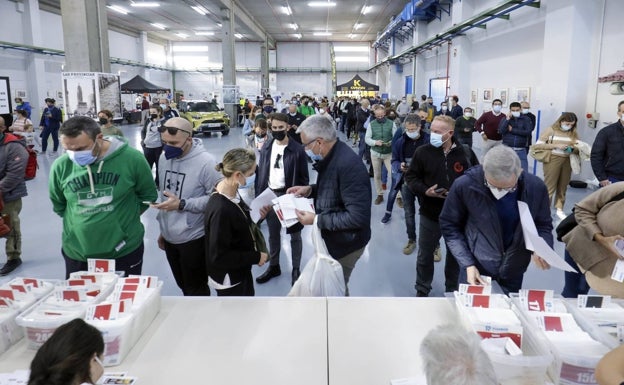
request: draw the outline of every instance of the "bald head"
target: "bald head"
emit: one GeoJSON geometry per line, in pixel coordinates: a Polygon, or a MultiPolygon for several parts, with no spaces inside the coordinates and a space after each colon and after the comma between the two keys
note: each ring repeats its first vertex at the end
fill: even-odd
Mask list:
{"type": "Polygon", "coordinates": [[[174,117],[169,119],[164,123],[165,128],[166,127],[174,127],[189,134],[192,134],[193,125],[187,120],[183,118],[179,117],[174,117]]]}

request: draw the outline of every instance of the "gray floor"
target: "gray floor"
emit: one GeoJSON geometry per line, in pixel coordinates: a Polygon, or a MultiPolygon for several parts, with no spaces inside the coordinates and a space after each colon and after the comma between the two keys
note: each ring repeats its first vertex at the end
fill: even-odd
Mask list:
{"type": "MultiPolygon", "coordinates": [[[[403,255],[402,250],[407,241],[403,218],[403,211],[395,205],[392,221],[385,225],[380,222],[385,210],[385,203],[372,208],[372,238],[363,256],[356,266],[349,285],[352,296],[414,296],[416,252],[409,256],[403,255]]],[[[54,213],[47,193],[48,173],[54,158],[39,156],[40,167],[36,179],[28,182],[29,196],[24,198],[21,219],[23,238],[23,265],[8,277],[0,277],[0,285],[16,276],[24,276],[54,279],[61,279],[64,275],[64,265],[60,251],[61,219],[54,213]]],[[[160,277],[164,282],[163,295],[182,295],[173,279],[163,251],[157,248],[156,241],[159,233],[155,210],[151,209],[141,218],[146,228],[143,273],[160,277]]],[[[262,285],[256,284],[256,296],[285,296],[290,288],[290,273],[291,269],[289,241],[285,235],[281,255],[282,276],[262,285]]],[[[524,288],[553,289],[558,294],[563,286],[563,272],[555,269],[541,271],[531,266],[525,276],[524,288]]],[[[219,160],[228,149],[243,145],[243,137],[240,128],[234,128],[228,136],[217,134],[202,138],[206,148],[219,160]]],[[[439,262],[436,267],[432,296],[442,296],[444,291],[443,262],[439,262]]],[[[132,145],[138,148],[140,125],[125,125],[121,127],[132,145]]],[[[575,203],[591,191],[587,190],[568,189],[567,213],[575,203]]],[[[302,267],[312,255],[312,249],[309,229],[303,229],[304,245],[302,267]]],[[[557,241],[555,251],[563,256],[563,245],[557,241]]],[[[261,274],[264,268],[255,266],[253,270],[254,277],[261,274]]],[[[311,179],[315,180],[315,172],[311,171],[311,179]]],[[[0,263],[4,263],[4,257],[0,257],[0,263]]],[[[262,226],[266,234],[266,226],[262,226]]]]}

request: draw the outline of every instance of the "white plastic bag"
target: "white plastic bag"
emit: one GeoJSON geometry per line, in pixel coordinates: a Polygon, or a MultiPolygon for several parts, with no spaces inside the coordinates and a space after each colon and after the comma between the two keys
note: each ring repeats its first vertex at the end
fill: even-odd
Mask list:
{"type": "Polygon", "coordinates": [[[339,262],[332,258],[329,254],[319,228],[318,228],[316,216],[312,228],[312,240],[315,252],[314,256],[306,265],[288,295],[289,296],[345,296],[345,291],[346,287],[342,267],[339,262]]]}

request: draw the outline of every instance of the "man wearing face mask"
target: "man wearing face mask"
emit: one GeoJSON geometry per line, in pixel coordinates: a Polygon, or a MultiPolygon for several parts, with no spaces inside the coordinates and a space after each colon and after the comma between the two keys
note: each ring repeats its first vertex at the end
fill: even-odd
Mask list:
{"type": "MultiPolygon", "coordinates": [[[[408,169],[405,174],[405,182],[409,188],[419,199],[420,206],[419,213],[419,231],[416,280],[415,288],[419,297],[427,297],[431,291],[434,272],[434,252],[439,242],[441,236],[440,227],[438,220],[448,192],[453,182],[472,166],[479,164],[476,155],[468,148],[457,141],[453,136],[454,120],[448,116],[436,116],[431,125],[430,143],[419,147],[415,151],[408,169]]],[[[452,292],[458,288],[459,267],[451,252],[447,246],[445,265],[445,292],[452,292]]]]}
{"type": "Polygon", "coordinates": [[[146,120],[141,131],[141,144],[146,159],[151,170],[155,163],[156,166],[156,173],[155,182],[158,187],[159,183],[158,160],[162,152],[163,147],[158,129],[164,122],[163,111],[160,105],[155,104],[150,107],[150,115],[148,120],[146,120]]]}
{"type": "Polygon", "coordinates": [[[294,104],[290,104],[288,111],[288,120],[289,128],[287,133],[290,138],[301,144],[301,138],[297,131],[298,128],[301,124],[307,117],[301,113],[297,111],[297,106],[294,104]]]}
{"type": "Polygon", "coordinates": [[[211,193],[222,176],[215,169],[216,161],[205,149],[201,140],[192,138],[192,125],[187,119],[174,117],[165,122],[159,129],[163,145],[163,153],[159,159],[160,203],[155,203],[150,206],[159,210],[157,217],[160,227],[158,243],[159,248],[165,251],[169,265],[178,286],[185,296],[206,296],[211,294],[207,284],[208,279],[205,261],[205,252],[204,213],[211,193]]]}
{"type": "Polygon", "coordinates": [[[462,108],[458,103],[459,99],[457,95],[453,95],[449,98],[450,108],[450,115],[452,118],[457,120],[459,118],[464,114],[464,110],[462,108]]]}
{"type": "Polygon", "coordinates": [[[263,115],[267,116],[272,113],[275,112],[274,104],[274,100],[273,99],[269,97],[265,97],[265,98],[262,103],[263,115]]]}
{"type": "Polygon", "coordinates": [[[369,127],[366,132],[365,137],[366,144],[370,147],[370,154],[377,196],[373,204],[378,205],[382,203],[384,199],[382,184],[382,165],[385,165],[387,170],[391,170],[392,150],[392,141],[395,131],[395,127],[393,121],[386,118],[386,110],[381,104],[374,107],[374,119],[371,120],[369,127]]]}
{"type": "Polygon", "coordinates": [[[47,107],[45,108],[41,117],[39,126],[42,131],[40,135],[42,144],[40,155],[44,155],[47,149],[49,136],[52,136],[53,144],[53,151],[48,155],[56,156],[59,144],[58,133],[62,118],[61,110],[55,106],[55,99],[51,98],[46,98],[45,100],[47,107]]]}
{"type": "Polygon", "coordinates": [[[410,106],[407,102],[406,98],[404,97],[403,97],[396,108],[396,111],[400,120],[399,123],[403,122],[403,121],[407,115],[410,111],[410,106]]]}
{"type": "Polygon", "coordinates": [[[603,187],[615,182],[624,181],[624,151],[621,150],[624,148],[624,99],[618,103],[617,115],[619,120],[601,129],[596,136],[591,149],[591,163],[592,169],[601,186],[603,187]]]}
{"type": "Polygon", "coordinates": [[[467,106],[464,110],[463,116],[461,116],[455,120],[455,133],[456,137],[460,140],[460,142],[467,145],[471,148],[473,143],[472,136],[474,130],[476,119],[473,117],[472,108],[467,106]]]}
{"type": "Polygon", "coordinates": [[[480,116],[475,123],[475,128],[481,135],[483,140],[482,149],[483,155],[491,148],[501,143],[502,141],[502,137],[498,130],[500,121],[506,116],[502,112],[502,101],[499,99],[494,99],[492,103],[492,111],[485,112],[480,116]]]}
{"type": "Polygon", "coordinates": [[[313,107],[311,102],[310,102],[308,97],[302,97],[302,103],[300,107],[299,105],[298,112],[300,113],[307,117],[314,115],[315,113],[314,107],[313,107]]]}
{"type": "Polygon", "coordinates": [[[451,113],[448,107],[448,103],[447,101],[443,101],[441,104],[440,109],[437,113],[436,115],[438,116],[442,115],[447,116],[451,116],[451,113]]]}
{"type": "Polygon", "coordinates": [[[144,228],[139,217],[149,206],[143,202],[153,202],[158,198],[150,170],[143,155],[129,146],[123,138],[112,136],[104,137],[97,122],[85,115],[68,119],[60,128],[61,142],[66,152],[52,164],[49,180],[49,195],[55,212],[63,218],[62,251],[66,268],[66,276],[75,271],[87,270],[87,258],[116,259],[116,270],[131,274],[141,274],[144,228]]]}
{"type": "Polygon", "coordinates": [[[499,124],[499,133],[502,137],[502,143],[507,146],[511,147],[518,155],[521,161],[522,168],[528,171],[527,149],[532,130],[532,122],[526,115],[522,115],[521,110],[521,106],[519,102],[512,102],[510,105],[510,111],[505,118],[503,118],[499,124]]]}
{"type": "Polygon", "coordinates": [[[549,246],[553,247],[552,223],[546,186],[541,179],[522,170],[519,159],[515,151],[506,146],[495,146],[484,157],[483,166],[473,167],[454,183],[450,190],[440,217],[440,226],[446,242],[461,267],[460,282],[479,285],[486,284],[480,275],[486,275],[497,281],[505,294],[516,292],[522,288],[523,275],[532,259],[538,268],[545,269],[550,267],[543,259],[526,249],[518,207],[518,201],[525,202],[528,206],[539,236],[543,238],[549,246]]]}
{"type": "Polygon", "coordinates": [[[98,112],[98,119],[103,136],[108,136],[112,135],[117,136],[124,136],[122,131],[118,127],[113,124],[113,113],[109,110],[102,110],[98,112]]]}
{"type": "MultiPolygon", "coordinates": [[[[285,114],[277,113],[272,115],[271,126],[272,139],[265,144],[260,152],[260,157],[256,175],[255,186],[256,196],[260,194],[269,187],[277,196],[285,195],[287,189],[293,186],[309,184],[309,177],[307,157],[303,146],[291,139],[287,134],[289,117],[285,114]]],[[[262,284],[282,274],[279,261],[281,249],[281,224],[275,212],[271,209],[266,216],[269,233],[269,244],[270,264],[266,271],[255,279],[257,283],[262,284]]],[[[290,241],[292,257],[292,263],[291,286],[297,280],[300,274],[300,266],[302,251],[301,231],[303,226],[298,223],[286,229],[286,233],[290,235],[290,241]]]]}

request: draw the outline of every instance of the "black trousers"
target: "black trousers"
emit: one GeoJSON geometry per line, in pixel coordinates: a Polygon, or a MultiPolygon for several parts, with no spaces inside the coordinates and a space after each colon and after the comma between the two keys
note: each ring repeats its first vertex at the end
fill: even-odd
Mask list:
{"type": "Polygon", "coordinates": [[[167,259],[175,280],[178,286],[182,291],[185,296],[210,296],[210,291],[208,285],[208,277],[206,269],[205,252],[205,236],[199,238],[182,244],[174,244],[167,241],[164,242],[167,259]]]}
{"type": "Polygon", "coordinates": [[[156,165],[156,171],[155,182],[157,187],[159,187],[158,161],[162,152],[163,147],[151,148],[144,147],[143,149],[144,155],[146,159],[151,170],[154,164],[156,165]]]}
{"type": "MultiPolygon", "coordinates": [[[[138,248],[126,255],[115,259],[115,271],[125,271],[124,276],[135,275],[141,275],[144,250],[144,245],[142,242],[138,248]]],[[[87,271],[88,267],[88,263],[74,260],[68,257],[65,252],[61,250],[65,261],[66,271],[66,279],[68,279],[71,273],[79,271],[87,271]]]]}

